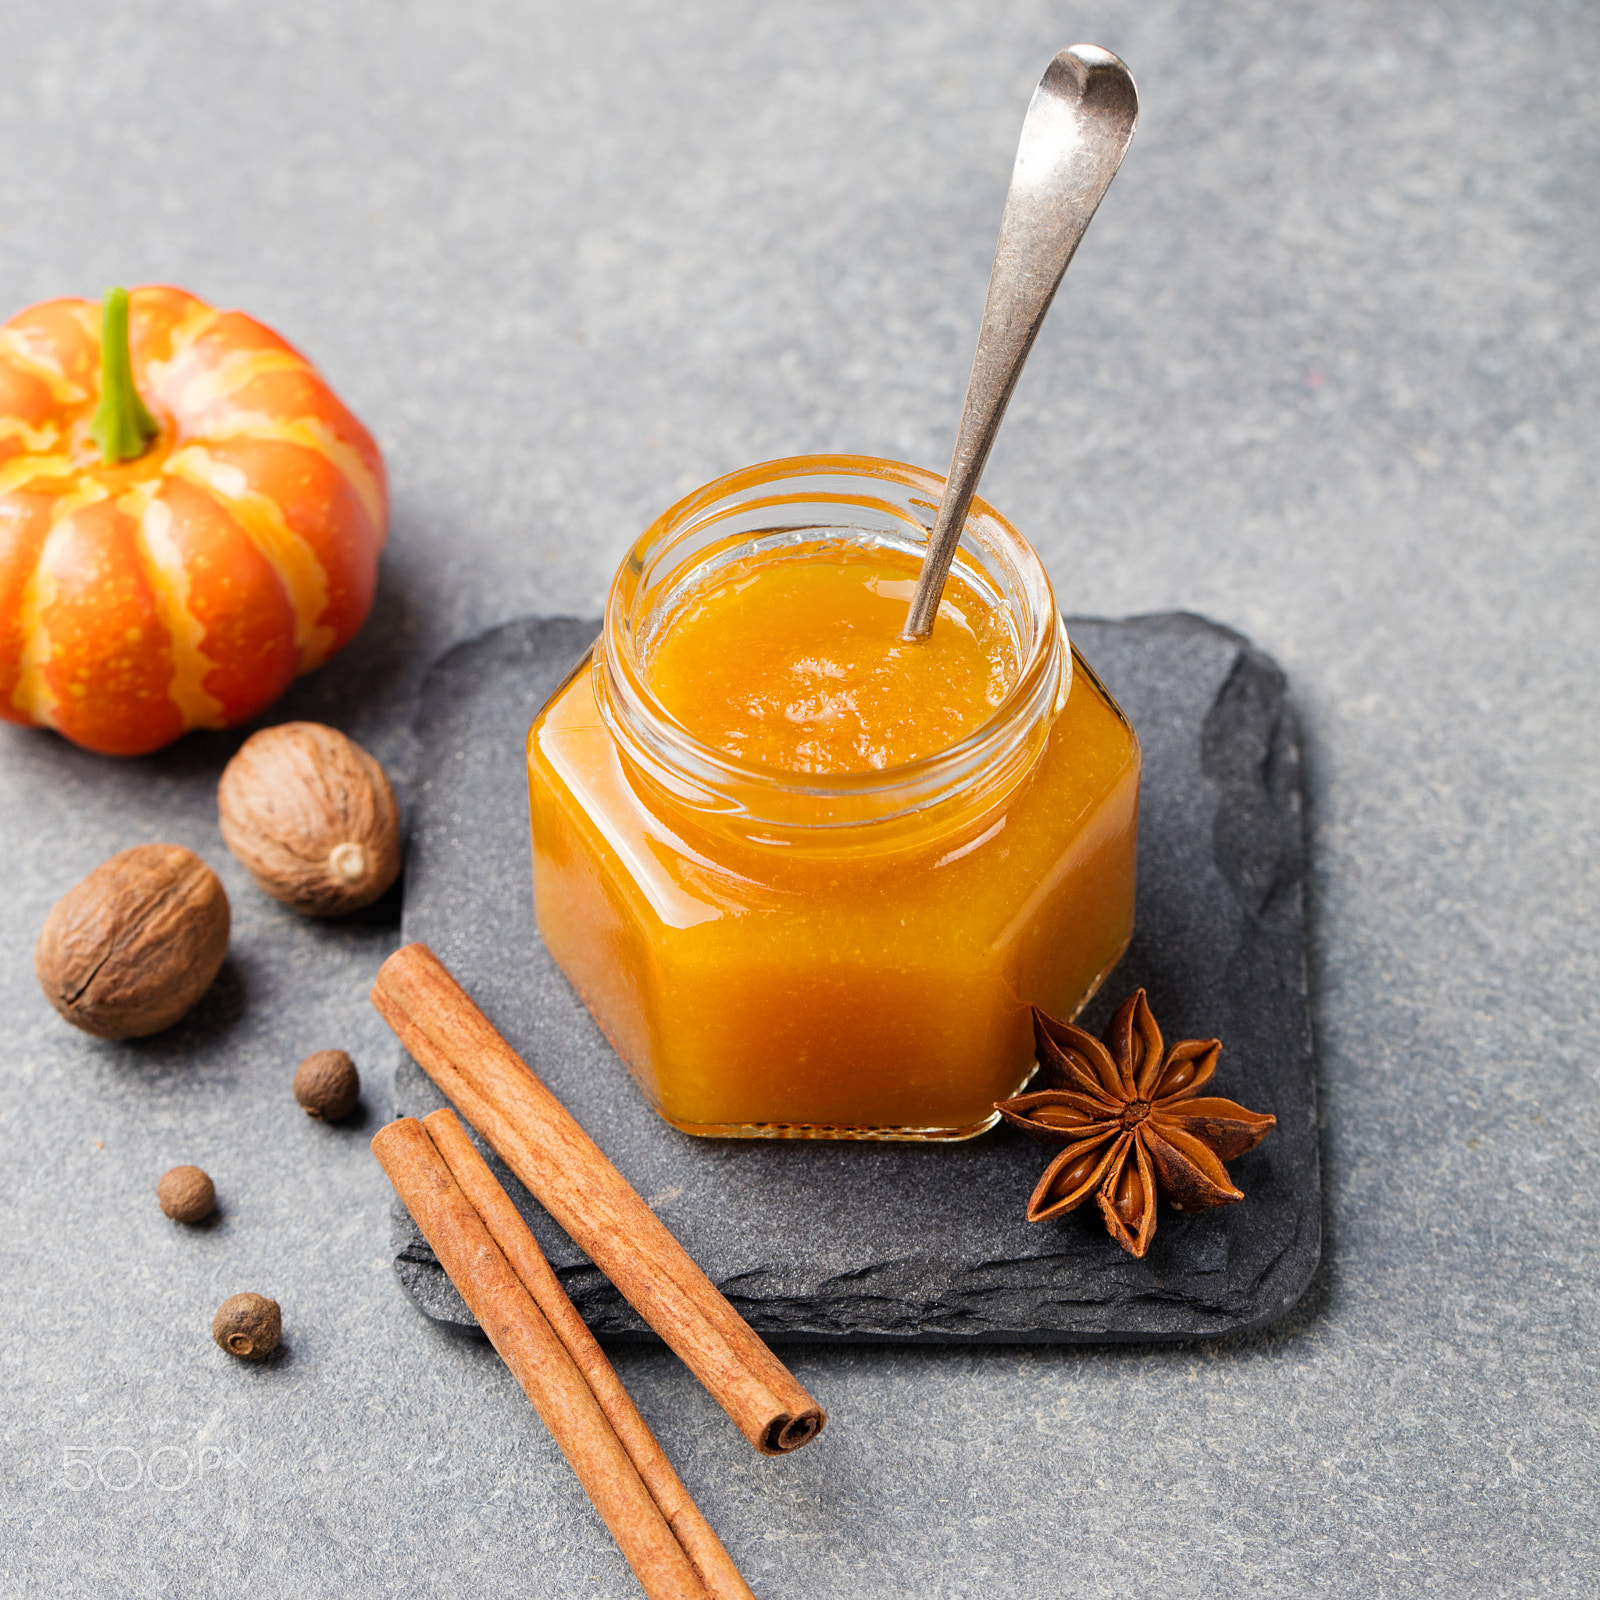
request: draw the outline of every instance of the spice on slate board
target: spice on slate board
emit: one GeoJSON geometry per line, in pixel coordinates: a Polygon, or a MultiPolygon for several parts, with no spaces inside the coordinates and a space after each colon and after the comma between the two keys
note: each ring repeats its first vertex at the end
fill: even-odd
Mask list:
{"type": "Polygon", "coordinates": [[[408,1051],[587,1255],[703,1383],[759,1452],[774,1456],[802,1447],[822,1431],[826,1415],[710,1280],[573,1118],[506,1042],[430,949],[416,942],[392,954],[380,969],[371,1000],[408,1051]]]}
{"type": "Polygon", "coordinates": [[[259,1361],[272,1354],[281,1343],[281,1312],[277,1301],[252,1292],[244,1292],[229,1297],[218,1309],[213,1318],[212,1332],[215,1342],[228,1353],[245,1360],[259,1361]]]}
{"type": "Polygon", "coordinates": [[[502,1253],[421,1122],[407,1117],[387,1125],[372,1140],[373,1151],[449,1277],[544,1421],[651,1600],[707,1600],[707,1591],[577,1365],[502,1253]]]}
{"type": "Polygon", "coordinates": [[[215,1191],[212,1179],[200,1168],[189,1164],[169,1169],[157,1183],[157,1197],[163,1213],[173,1220],[191,1224],[204,1220],[215,1208],[215,1191]]]}
{"type": "Polygon", "coordinates": [[[510,1265],[578,1367],[652,1497],[714,1600],[755,1600],[752,1593],[710,1525],[682,1483],[595,1338],[571,1302],[525,1222],[452,1111],[443,1108],[422,1120],[425,1130],[510,1265]]]}
{"type": "Polygon", "coordinates": [[[307,1115],[317,1120],[338,1121],[349,1115],[358,1101],[360,1090],[359,1075],[351,1057],[341,1049],[314,1052],[299,1064],[293,1082],[294,1097],[307,1115]]]}
{"type": "Polygon", "coordinates": [[[1030,1223],[1070,1212],[1094,1194],[1111,1236],[1134,1257],[1143,1257],[1155,1230],[1158,1190],[1180,1211],[1198,1211],[1243,1199],[1222,1165],[1256,1146],[1276,1124],[1273,1115],[1252,1112],[1225,1098],[1193,1098],[1215,1073],[1222,1046],[1218,1040],[1185,1040],[1166,1050],[1142,988],[1120,1005],[1102,1040],[1033,1008],[1037,1055],[1049,1088],[997,1103],[1006,1120],[1033,1138],[1067,1145],[1046,1169],[1027,1204],[1030,1223]]]}

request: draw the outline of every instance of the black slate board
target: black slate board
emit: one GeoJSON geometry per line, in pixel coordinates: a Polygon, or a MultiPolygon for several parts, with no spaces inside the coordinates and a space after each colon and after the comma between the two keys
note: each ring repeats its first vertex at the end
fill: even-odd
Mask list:
{"type": "MultiPolygon", "coordinates": [[[[1098,1033],[1119,998],[1143,984],[1167,1038],[1220,1035],[1225,1045],[1214,1091],[1279,1118],[1266,1143],[1230,1166],[1245,1201],[1192,1217],[1163,1208],[1150,1253],[1135,1262],[1108,1238],[1095,1206],[1038,1226],[1023,1221],[1024,1205],[1051,1151],[1003,1128],[959,1145],[700,1140],[679,1133],[657,1119],[542,946],[534,929],[523,744],[530,719],[597,633],[596,623],[562,618],[515,621],[451,651],[430,672],[416,729],[420,748],[405,888],[403,938],[427,942],[757,1330],[771,1338],[937,1343],[1155,1340],[1213,1336],[1258,1326],[1288,1310],[1306,1288],[1320,1253],[1320,1194],[1302,901],[1304,862],[1297,731],[1280,670],[1239,635],[1192,615],[1166,614],[1119,621],[1069,620],[1069,633],[1135,724],[1144,754],[1136,934],[1127,955],[1081,1021],[1098,1033]]],[[[493,1161],[590,1326],[605,1337],[654,1337],[626,1302],[497,1161],[493,1161]]],[[[395,1265],[403,1284],[430,1317],[471,1327],[472,1319],[403,1210],[395,1213],[395,1265]]],[[[396,1114],[424,1114],[445,1102],[408,1056],[395,1075],[396,1114]]]]}

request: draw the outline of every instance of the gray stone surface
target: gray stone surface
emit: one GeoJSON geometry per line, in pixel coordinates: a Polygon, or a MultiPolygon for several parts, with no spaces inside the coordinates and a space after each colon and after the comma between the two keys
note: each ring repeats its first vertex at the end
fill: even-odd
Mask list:
{"type": "MultiPolygon", "coordinates": [[[[1165,1209],[1149,1254],[1135,1262],[1108,1238],[1096,1207],[1040,1226],[1027,1224],[1023,1208],[1051,1152],[1007,1127],[957,1146],[700,1140],[678,1133],[655,1115],[540,942],[533,921],[523,746],[529,722],[599,626],[567,619],[510,623],[449,652],[424,683],[401,938],[428,944],[758,1331],[771,1338],[947,1343],[1167,1339],[1234,1333],[1272,1322],[1299,1300],[1318,1262],[1321,1214],[1310,1014],[1306,989],[1299,743],[1279,670],[1237,634],[1189,615],[1068,623],[1073,639],[1139,730],[1143,754],[1138,901],[1134,942],[1082,1020],[1099,1033],[1122,996],[1144,986],[1167,1039],[1221,1035],[1226,1043],[1215,1091],[1279,1117],[1270,1139],[1231,1168],[1246,1201],[1190,1218],[1165,1209]]],[[[500,1174],[591,1327],[610,1336],[653,1337],[644,1322],[503,1166],[500,1174]]],[[[476,1326],[413,1223],[397,1206],[396,1269],[420,1307],[440,1320],[476,1326]]],[[[395,1111],[421,1115],[448,1102],[403,1051],[395,1078],[395,1111]]]]}
{"type": "MultiPolygon", "coordinates": [[[[794,1349],[795,1369],[832,1415],[824,1437],[791,1460],[759,1461],[669,1355],[620,1349],[622,1375],[763,1599],[920,1597],[1592,1595],[1597,1557],[1600,1086],[1593,1043],[1600,978],[1599,298],[1597,294],[1600,14],[1587,0],[1047,4],[1040,0],[531,3],[12,4],[0,58],[0,305],[160,278],[259,313],[318,360],[388,451],[397,508],[377,611],[364,637],[281,708],[333,720],[396,761],[424,667],[452,643],[522,614],[594,614],[621,550],[679,490],[742,463],[817,447],[946,460],[1019,119],[1044,60],[1075,37],[1116,48],[1138,75],[1145,117],[1022,382],[984,489],[1038,544],[1069,611],[1105,615],[1189,608],[1239,628],[1285,667],[1305,724],[1312,865],[1311,924],[1325,1206],[1323,1268],[1288,1321],[1261,1335],[1174,1347],[794,1349]]],[[[114,764],[1,729],[0,1366],[0,1594],[629,1596],[630,1580],[549,1440],[490,1353],[417,1315],[390,1268],[383,1178],[366,1152],[392,1048],[364,993],[397,931],[391,919],[316,928],[261,900],[219,845],[210,793],[230,740],[196,739],[154,760],[114,764]],[[73,1035],[33,985],[30,944],[52,900],[115,848],[170,836],[222,871],[237,913],[232,961],[207,1009],[169,1038],[115,1047],[73,1035]],[[307,1049],[349,1047],[368,1078],[367,1128],[320,1129],[294,1109],[287,1078],[307,1049]],[[242,1287],[281,1299],[289,1351],[266,1369],[242,1369],[209,1344],[210,1311],[242,1287]],[[178,1160],[214,1173],[225,1213],[209,1232],[177,1231],[154,1207],[153,1180],[178,1160]]]]}

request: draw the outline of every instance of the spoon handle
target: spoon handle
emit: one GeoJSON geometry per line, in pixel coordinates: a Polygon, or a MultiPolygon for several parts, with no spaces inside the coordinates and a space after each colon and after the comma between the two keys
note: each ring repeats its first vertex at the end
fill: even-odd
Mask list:
{"type": "Polygon", "coordinates": [[[1120,165],[1138,120],[1137,90],[1125,64],[1112,53],[1092,45],[1075,45],[1054,57],[1037,87],[1024,121],[991,276],[983,320],[946,487],[901,637],[909,642],[929,635],[966,517],[1008,403],[1040,327],[1079,242],[1120,165]]]}

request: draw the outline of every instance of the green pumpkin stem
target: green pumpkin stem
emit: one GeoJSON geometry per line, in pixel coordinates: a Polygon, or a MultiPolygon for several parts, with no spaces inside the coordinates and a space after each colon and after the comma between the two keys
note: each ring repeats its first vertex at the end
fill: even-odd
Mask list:
{"type": "Polygon", "coordinates": [[[128,322],[128,292],[120,287],[108,290],[103,303],[101,346],[101,396],[91,424],[91,434],[108,466],[142,456],[160,429],[139,395],[133,379],[128,322]]]}

